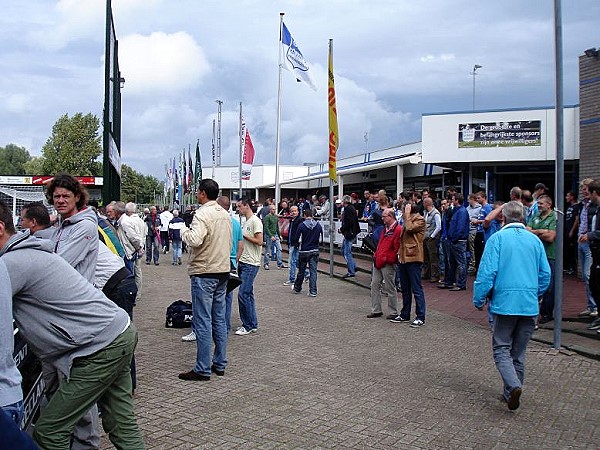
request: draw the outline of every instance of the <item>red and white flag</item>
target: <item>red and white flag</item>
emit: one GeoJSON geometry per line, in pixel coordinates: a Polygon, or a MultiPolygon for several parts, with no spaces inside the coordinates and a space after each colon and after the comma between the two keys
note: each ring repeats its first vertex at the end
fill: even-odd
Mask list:
{"type": "Polygon", "coordinates": [[[250,136],[248,129],[246,125],[244,117],[242,115],[241,122],[241,136],[243,152],[242,155],[242,180],[249,180],[250,178],[252,168],[255,154],[255,152],[250,136]]]}

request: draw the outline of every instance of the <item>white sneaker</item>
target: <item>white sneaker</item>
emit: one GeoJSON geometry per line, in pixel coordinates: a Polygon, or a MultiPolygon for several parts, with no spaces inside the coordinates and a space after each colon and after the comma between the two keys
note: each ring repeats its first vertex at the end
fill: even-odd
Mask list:
{"type": "Polygon", "coordinates": [[[293,283],[295,282],[291,281],[288,280],[284,282],[283,285],[284,286],[291,286],[295,284],[293,283]]]}
{"type": "Polygon", "coordinates": [[[181,340],[185,342],[196,341],[196,336],[193,330],[190,333],[184,336],[182,336],[181,340]]]}
{"type": "Polygon", "coordinates": [[[423,321],[419,319],[415,319],[410,325],[410,327],[416,328],[420,327],[424,325],[424,321],[423,321]]]}
{"type": "Polygon", "coordinates": [[[310,291],[307,295],[307,296],[312,297],[317,297],[317,294],[315,293],[310,293],[310,291]]]}
{"type": "Polygon", "coordinates": [[[235,333],[237,335],[241,335],[239,336],[246,335],[257,332],[257,330],[256,328],[248,330],[244,327],[240,327],[235,333]]]}

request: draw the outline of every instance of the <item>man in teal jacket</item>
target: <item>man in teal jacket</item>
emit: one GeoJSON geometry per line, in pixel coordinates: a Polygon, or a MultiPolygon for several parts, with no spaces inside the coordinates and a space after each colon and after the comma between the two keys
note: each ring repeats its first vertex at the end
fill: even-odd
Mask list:
{"type": "Polygon", "coordinates": [[[491,299],[489,309],[494,316],[493,333],[493,353],[496,366],[504,382],[503,396],[510,410],[518,409],[524,377],[525,351],[535,327],[535,321],[539,311],[538,300],[549,287],[550,279],[550,269],[543,245],[539,239],[525,228],[525,210],[522,204],[514,200],[502,206],[505,226],[487,241],[474,285],[473,303],[478,309],[482,309],[487,299],[491,299]]]}

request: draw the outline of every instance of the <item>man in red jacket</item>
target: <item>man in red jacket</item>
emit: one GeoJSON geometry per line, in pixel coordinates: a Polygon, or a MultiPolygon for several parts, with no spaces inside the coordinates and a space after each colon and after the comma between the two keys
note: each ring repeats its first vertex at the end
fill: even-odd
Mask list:
{"type": "Polygon", "coordinates": [[[384,224],[384,229],[380,237],[374,256],[374,263],[372,272],[371,289],[371,295],[372,309],[371,313],[366,316],[369,318],[374,318],[383,316],[382,307],[382,294],[387,296],[388,300],[388,306],[391,312],[386,318],[392,319],[398,316],[398,309],[397,294],[394,281],[395,275],[395,265],[397,262],[397,255],[400,244],[400,238],[402,231],[402,227],[397,221],[395,215],[394,210],[390,208],[386,208],[382,213],[382,217],[384,224]]]}

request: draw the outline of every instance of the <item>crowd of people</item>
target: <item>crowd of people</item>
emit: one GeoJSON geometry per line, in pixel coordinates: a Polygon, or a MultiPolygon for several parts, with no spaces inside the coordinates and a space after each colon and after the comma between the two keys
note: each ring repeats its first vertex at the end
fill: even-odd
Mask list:
{"type": "MultiPolygon", "coordinates": [[[[317,267],[323,232],[320,221],[336,215],[343,238],[341,252],[348,268],[344,278],[356,277],[356,264],[352,254],[362,221],[368,222],[373,256],[370,320],[385,316],[381,303],[386,296],[389,321],[419,328],[426,324],[426,303],[422,281],[453,292],[465,291],[468,274],[474,275],[473,300],[475,307],[488,309],[495,361],[503,381],[503,396],[510,410],[518,409],[523,385],[525,348],[537,324],[553,320],[553,284],[557,215],[545,185],[538,183],[532,193],[515,186],[510,192],[510,201],[489,203],[483,190],[465,197],[451,187],[440,200],[426,190],[401,193],[393,202],[384,190],[329,199],[323,195],[305,199],[283,199],[278,206],[268,199],[262,206],[242,198],[234,204],[238,217],[234,217],[229,197],[219,195],[219,186],[212,178],[200,181],[197,192],[198,209],[188,207],[184,213],[154,206],[141,213],[133,203],[111,202],[102,212],[90,205],[87,191],[75,178],[65,173],[56,175],[46,187],[47,199],[59,216],[51,217],[45,204],[31,203],[22,208],[18,232],[8,206],[0,202],[0,304],[1,312],[0,407],[17,427],[24,417],[21,378],[13,359],[12,317],[42,364],[48,403],[41,412],[32,437],[44,449],[65,449],[74,441],[93,447],[99,444],[98,409],[112,412],[100,415],[105,429],[117,449],[135,449],[145,447],[134,417],[132,395],[137,383],[134,353],[138,335],[133,324],[133,310],[142,285],[142,263],[159,265],[159,253],[172,251],[172,265],[182,265],[182,252],[187,252],[193,310],[192,331],[181,340],[196,341],[197,353],[192,369],[179,375],[180,380],[203,381],[226,374],[228,335],[246,336],[259,332],[253,284],[260,269],[269,270],[271,262],[288,271],[284,284],[300,295],[306,282],[308,297],[318,296],[317,267]],[[233,279],[237,279],[240,326],[232,328],[233,279]],[[288,238],[288,264],[283,261],[281,243],[288,238]]],[[[600,332],[597,303],[600,293],[600,228],[596,212],[600,202],[600,181],[586,179],[581,182],[582,200],[578,203],[576,192],[568,192],[565,219],[565,272],[574,273],[580,263],[587,296],[587,307],[580,315],[592,318],[589,328],[600,332]]]]}

